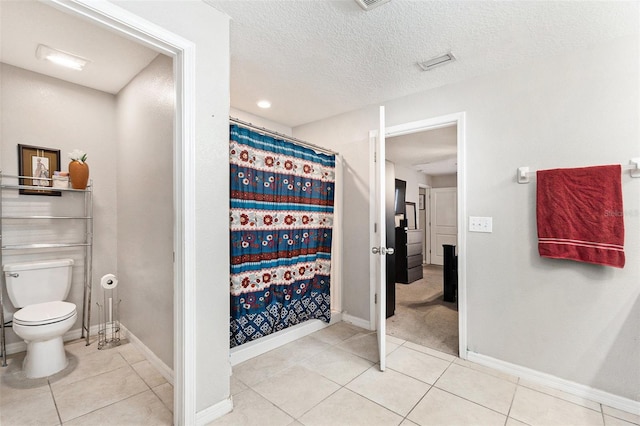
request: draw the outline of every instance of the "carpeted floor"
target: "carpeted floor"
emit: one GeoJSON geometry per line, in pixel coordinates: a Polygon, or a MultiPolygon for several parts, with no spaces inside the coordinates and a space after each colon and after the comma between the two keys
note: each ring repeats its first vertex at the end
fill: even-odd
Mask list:
{"type": "Polygon", "coordinates": [[[456,304],[443,301],[443,266],[427,265],[423,268],[423,278],[410,284],[396,284],[396,306],[395,315],[386,320],[386,334],[458,356],[458,314],[456,304]]]}

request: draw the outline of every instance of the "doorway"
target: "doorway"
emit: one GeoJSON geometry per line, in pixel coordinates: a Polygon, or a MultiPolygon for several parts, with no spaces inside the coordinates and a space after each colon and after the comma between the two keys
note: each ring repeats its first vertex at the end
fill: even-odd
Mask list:
{"type": "MultiPolygon", "coordinates": [[[[456,224],[459,230],[463,230],[464,219],[466,215],[465,198],[464,163],[465,133],[464,112],[451,115],[433,118],[386,128],[384,133],[389,141],[386,145],[389,150],[393,142],[393,138],[401,136],[410,135],[454,126],[456,131],[455,144],[457,154],[453,159],[454,164],[457,175],[457,191],[455,196],[457,211],[455,212],[456,224]]],[[[454,328],[457,322],[457,338],[452,339],[457,341],[457,345],[451,344],[457,351],[458,356],[465,359],[467,355],[466,346],[466,280],[465,271],[466,267],[465,254],[466,240],[464,232],[458,232],[457,244],[458,258],[458,304],[457,321],[454,317],[454,328]]],[[[428,208],[426,195],[431,186],[427,183],[421,183],[425,188],[425,209],[428,208]]],[[[420,191],[417,181],[414,187],[418,206],[420,202],[419,197],[420,191]]],[[[423,327],[429,324],[422,324],[419,320],[412,325],[417,328],[423,327]]],[[[427,275],[431,275],[429,270],[427,265],[427,275]]],[[[432,275],[441,275],[439,271],[432,275]]],[[[442,282],[437,276],[436,280],[442,282]]],[[[395,296],[400,300],[400,295],[395,296]]],[[[438,286],[442,289],[442,283],[438,286]]],[[[427,301],[427,306],[431,302],[427,301]]],[[[385,158],[389,158],[388,154],[385,158]]]]}
{"type": "Polygon", "coordinates": [[[173,237],[174,264],[173,283],[174,302],[173,325],[174,420],[174,424],[194,424],[196,411],[195,394],[195,356],[196,352],[195,333],[195,251],[195,176],[190,170],[195,170],[195,157],[193,153],[195,145],[195,134],[192,128],[195,121],[195,47],[192,43],[123,9],[113,7],[108,3],[98,3],[84,4],[80,2],[71,3],[54,0],[51,5],[69,14],[81,17],[97,27],[101,27],[153,49],[172,58],[175,72],[175,98],[181,100],[175,108],[172,156],[173,168],[173,194],[174,198],[173,237]]]}

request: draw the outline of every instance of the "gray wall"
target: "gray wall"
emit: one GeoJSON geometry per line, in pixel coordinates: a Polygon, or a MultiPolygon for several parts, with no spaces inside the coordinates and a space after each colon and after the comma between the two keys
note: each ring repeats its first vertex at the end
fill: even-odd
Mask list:
{"type": "Polygon", "coordinates": [[[196,115],[194,129],[196,139],[195,152],[195,176],[197,182],[212,182],[216,184],[198,185],[195,189],[196,217],[196,318],[196,330],[188,330],[197,334],[196,363],[196,409],[200,412],[230,397],[229,378],[231,370],[229,360],[229,259],[228,234],[229,194],[228,127],[229,105],[229,18],[201,1],[112,1],[117,5],[194,43],[196,48],[196,115]]]}
{"type": "MultiPolygon", "coordinates": [[[[76,85],[1,63],[0,86],[2,111],[0,130],[2,171],[9,174],[17,174],[17,144],[35,145],[60,150],[62,171],[68,170],[68,153],[77,147],[88,154],[87,162],[94,187],[94,202],[93,311],[99,295],[99,278],[103,275],[117,270],[116,214],[114,210],[116,205],[115,170],[116,158],[116,134],[115,125],[116,101],[113,95],[76,85]]],[[[83,283],[82,256],[80,250],[69,250],[24,252],[17,255],[13,252],[4,252],[4,263],[10,262],[67,257],[73,258],[76,262],[69,300],[78,306],[79,318],[72,330],[81,328],[83,283]]],[[[16,208],[36,210],[40,214],[57,213],[65,211],[69,214],[82,214],[82,199],[78,199],[77,194],[64,194],[60,197],[24,196],[18,198],[15,190],[15,200],[8,200],[3,207],[7,209],[12,205],[16,208]],[[74,211],[68,208],[71,203],[79,208],[74,211]]],[[[31,222],[21,231],[20,236],[35,236],[39,238],[53,226],[56,230],[50,236],[58,242],[69,233],[68,226],[55,223],[31,222]]],[[[7,342],[12,343],[21,341],[7,328],[7,342]]],[[[97,316],[94,311],[92,324],[97,324],[97,316]]],[[[6,196],[11,196],[11,191],[4,191],[6,196]]],[[[11,231],[5,227],[5,236],[11,231]]]]}
{"type": "Polygon", "coordinates": [[[173,121],[175,110],[173,71],[173,60],[160,54],[151,64],[137,75],[117,96],[117,124],[118,134],[117,167],[113,170],[117,180],[117,223],[119,296],[122,300],[121,307],[121,322],[169,367],[173,368],[173,144],[173,121]]]}
{"type": "MultiPolygon", "coordinates": [[[[534,169],[625,163],[640,152],[638,38],[631,36],[511,69],[385,103],[388,127],[466,110],[466,197],[469,216],[493,216],[493,234],[468,233],[467,240],[468,346],[471,351],[636,400],[640,399],[640,341],[638,337],[640,314],[640,262],[640,180],[623,176],[627,265],[622,269],[540,258],[537,252],[535,216],[535,183],[519,186],[515,181],[516,167],[529,166],[534,169]]],[[[377,128],[377,106],[373,106],[294,129],[294,136],[341,151],[345,159],[345,252],[344,307],[353,315],[369,320],[369,277],[368,222],[360,220],[359,212],[369,210],[369,163],[360,153],[368,151],[368,131],[377,128]]]]}

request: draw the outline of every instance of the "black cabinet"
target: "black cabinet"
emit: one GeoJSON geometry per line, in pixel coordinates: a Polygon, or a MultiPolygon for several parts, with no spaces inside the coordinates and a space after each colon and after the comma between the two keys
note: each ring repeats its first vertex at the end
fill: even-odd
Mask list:
{"type": "Polygon", "coordinates": [[[422,243],[423,239],[422,230],[408,230],[403,227],[396,227],[396,250],[395,254],[396,266],[396,282],[408,284],[423,278],[422,260],[423,262],[422,243]]]}

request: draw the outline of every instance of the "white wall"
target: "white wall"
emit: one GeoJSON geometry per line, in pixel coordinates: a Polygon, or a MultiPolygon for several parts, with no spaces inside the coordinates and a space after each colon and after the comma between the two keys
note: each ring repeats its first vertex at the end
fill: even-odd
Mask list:
{"type": "MultiPolygon", "coordinates": [[[[116,156],[116,134],[115,123],[116,101],[113,95],[69,83],[1,63],[0,87],[2,110],[0,121],[1,159],[2,172],[17,175],[17,144],[35,145],[60,150],[62,171],[68,170],[68,153],[77,148],[86,152],[94,191],[93,305],[94,312],[99,291],[99,278],[106,273],[116,271],[117,265],[116,216],[113,209],[116,204],[115,172],[116,156]]],[[[78,305],[79,318],[72,329],[80,329],[81,325],[83,272],[81,251],[77,249],[52,251],[32,251],[19,253],[4,251],[3,262],[10,262],[51,258],[72,257],[76,262],[71,292],[68,300],[78,305]]],[[[7,209],[19,204],[26,209],[34,209],[42,215],[66,210],[69,214],[82,215],[82,199],[78,199],[78,194],[66,193],[59,197],[49,197],[30,195],[17,196],[17,191],[4,190],[4,196],[15,196],[15,203],[9,201],[2,206],[7,209]],[[69,211],[68,206],[71,202],[80,208],[75,211],[69,211]]],[[[68,233],[67,224],[34,222],[24,225],[21,234],[39,238],[52,225],[57,229],[50,236],[58,240],[68,233]]],[[[11,329],[7,329],[7,343],[20,342],[11,329]]],[[[3,229],[7,238],[11,232],[6,223],[3,229]]],[[[85,224],[76,222],[73,227],[82,229],[85,224]]],[[[92,324],[97,324],[97,314],[93,312],[92,324]]]]}
{"type": "MultiPolygon", "coordinates": [[[[515,182],[515,168],[526,165],[536,169],[622,163],[640,155],[638,37],[630,36],[487,76],[386,102],[387,126],[391,126],[466,110],[466,148],[467,204],[469,216],[493,216],[493,234],[467,233],[468,348],[472,351],[635,400],[640,400],[640,341],[638,335],[640,312],[640,262],[640,180],[623,177],[627,264],[623,270],[538,257],[535,218],[535,184],[519,185],[515,182]]],[[[369,165],[362,153],[368,151],[368,131],[377,128],[377,106],[373,106],[294,129],[294,136],[341,151],[347,165],[345,180],[345,266],[345,308],[361,318],[369,319],[369,276],[368,225],[360,215],[369,209],[369,165]]]]}
{"type": "Polygon", "coordinates": [[[269,130],[275,131],[279,133],[291,136],[292,135],[292,131],[291,127],[286,126],[282,124],[275,122],[253,114],[238,109],[232,108],[230,110],[230,116],[253,124],[259,127],[263,127],[269,130]]]}
{"type": "Polygon", "coordinates": [[[457,174],[449,174],[447,175],[441,175],[429,176],[432,188],[438,188],[457,187],[457,174]]]}
{"type": "Polygon", "coordinates": [[[428,185],[427,176],[423,173],[395,164],[395,171],[396,179],[402,180],[406,182],[406,202],[412,202],[416,204],[416,209],[418,208],[419,200],[419,188],[418,184],[428,185]]]}
{"type": "Polygon", "coordinates": [[[169,367],[173,369],[173,301],[174,297],[173,260],[173,140],[175,105],[173,74],[173,60],[160,54],[151,64],[139,73],[117,96],[117,122],[118,134],[117,167],[113,172],[117,179],[117,222],[119,297],[122,301],[120,308],[120,321],[157,356],[169,367]]]}
{"type": "Polygon", "coordinates": [[[196,333],[197,337],[196,360],[196,410],[201,411],[229,398],[229,380],[230,372],[228,335],[229,331],[229,246],[219,242],[228,241],[229,183],[228,141],[229,91],[229,18],[201,1],[113,1],[115,4],[194,43],[196,47],[196,119],[195,128],[196,142],[195,153],[196,181],[209,183],[195,188],[196,208],[196,333]]]}

